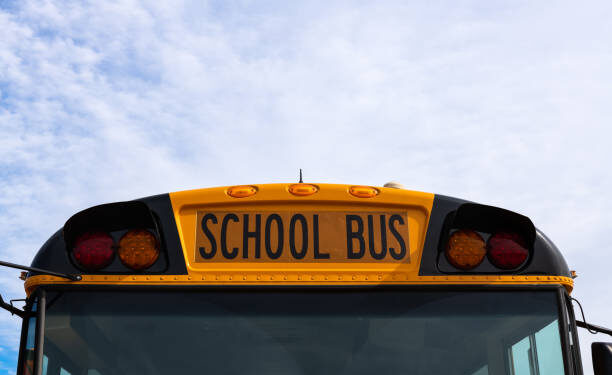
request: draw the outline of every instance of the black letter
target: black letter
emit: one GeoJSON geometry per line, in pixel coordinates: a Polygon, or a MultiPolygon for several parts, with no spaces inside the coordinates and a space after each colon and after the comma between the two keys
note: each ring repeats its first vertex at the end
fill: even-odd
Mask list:
{"type": "Polygon", "coordinates": [[[373,259],[379,260],[383,259],[386,255],[387,251],[386,230],[386,224],[385,215],[380,215],[381,231],[381,252],[377,253],[375,249],[374,242],[373,215],[368,215],[368,224],[369,246],[369,251],[373,259]]]}
{"type": "Polygon", "coordinates": [[[227,234],[227,227],[230,220],[234,222],[238,222],[239,220],[237,216],[232,213],[228,213],[224,218],[222,222],[221,233],[221,248],[223,256],[227,259],[231,259],[235,258],[238,254],[239,250],[238,248],[233,248],[231,252],[228,251],[227,246],[226,240],[227,234]]]}
{"type": "Polygon", "coordinates": [[[248,226],[249,215],[244,213],[243,232],[243,258],[248,258],[248,239],[252,237],[255,239],[255,258],[260,258],[260,237],[261,217],[260,213],[255,215],[256,219],[255,232],[248,232],[248,226]]]}
{"type": "Polygon", "coordinates": [[[308,247],[308,231],[307,224],[306,220],[304,216],[300,214],[296,214],[291,218],[290,225],[290,247],[292,255],[296,259],[303,259],[307,253],[308,247]],[[302,227],[302,247],[299,253],[296,249],[295,240],[295,224],[298,219],[301,223],[302,227]]]}
{"type": "Polygon", "coordinates": [[[267,254],[270,259],[276,259],[280,257],[282,253],[283,247],[284,238],[283,225],[281,217],[277,214],[271,214],[267,219],[265,225],[265,245],[267,254]],[[270,234],[270,230],[272,221],[276,221],[277,225],[278,233],[278,242],[276,251],[273,252],[271,248],[270,234]]]}
{"type": "Polygon", "coordinates": [[[356,215],[346,215],[346,221],[347,243],[347,259],[358,259],[362,258],[365,252],[365,242],[363,236],[363,222],[360,216],[356,215]],[[357,238],[359,242],[360,248],[357,253],[353,252],[353,238],[357,238]],[[352,231],[352,224],[353,220],[357,222],[357,231],[355,232],[352,231]]]}
{"type": "Polygon", "coordinates": [[[326,253],[320,253],[319,250],[319,230],[318,215],[314,213],[313,218],[313,238],[314,246],[313,244],[314,250],[314,259],[328,259],[330,258],[330,254],[326,253]]]}
{"type": "Polygon", "coordinates": [[[204,216],[201,222],[201,226],[206,236],[209,240],[211,244],[211,248],[210,252],[206,252],[206,249],[203,247],[199,247],[199,251],[202,258],[207,259],[211,259],[215,255],[217,248],[216,240],[211,232],[207,226],[206,221],[211,220],[215,224],[217,224],[217,219],[215,215],[209,213],[204,216]]]}
{"type": "Polygon", "coordinates": [[[398,253],[396,253],[394,248],[390,247],[389,251],[392,257],[397,260],[400,260],[404,258],[406,254],[406,246],[404,240],[393,224],[395,221],[399,221],[400,225],[404,225],[404,221],[401,216],[396,214],[397,215],[392,215],[389,221],[389,228],[392,233],[399,243],[402,250],[398,253]]]}

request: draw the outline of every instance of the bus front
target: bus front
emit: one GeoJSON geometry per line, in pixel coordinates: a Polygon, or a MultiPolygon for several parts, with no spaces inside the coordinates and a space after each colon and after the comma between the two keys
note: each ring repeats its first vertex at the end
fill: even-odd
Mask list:
{"type": "Polygon", "coordinates": [[[194,190],[93,207],[75,215],[40,249],[31,266],[77,277],[78,281],[31,271],[25,283],[28,315],[24,320],[18,374],[68,375],[197,374],[430,374],[482,375],[487,374],[581,374],[573,314],[568,298],[573,284],[567,266],[555,246],[526,217],[509,211],[437,195],[390,188],[319,184],[273,184],[194,190]]]}

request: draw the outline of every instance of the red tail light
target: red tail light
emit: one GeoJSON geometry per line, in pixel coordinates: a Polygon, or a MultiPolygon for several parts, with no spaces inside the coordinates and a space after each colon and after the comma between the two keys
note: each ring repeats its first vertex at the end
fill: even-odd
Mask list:
{"type": "Polygon", "coordinates": [[[489,238],[487,245],[488,250],[487,253],[490,262],[498,268],[507,270],[516,268],[523,264],[527,258],[529,253],[524,239],[518,234],[501,232],[493,235],[489,238]]]}
{"type": "Polygon", "coordinates": [[[75,260],[84,268],[91,271],[99,270],[105,267],[111,263],[114,255],[113,240],[109,234],[102,232],[86,232],[78,237],[75,242],[73,253],[75,260]]]}

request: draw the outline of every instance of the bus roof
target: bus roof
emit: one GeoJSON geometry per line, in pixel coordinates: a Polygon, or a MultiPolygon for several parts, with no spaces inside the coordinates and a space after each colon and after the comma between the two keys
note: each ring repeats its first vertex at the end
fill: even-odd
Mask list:
{"type": "Polygon", "coordinates": [[[329,184],[292,184],[288,183],[209,188],[165,194],[92,207],[76,214],[42,246],[31,263],[33,267],[69,274],[82,274],[82,280],[77,282],[47,275],[29,273],[25,286],[29,294],[39,285],[55,284],[102,285],[354,285],[401,284],[409,285],[487,284],[560,284],[571,290],[573,283],[567,264],[554,244],[525,216],[506,210],[445,196],[393,188],[329,184]],[[80,234],[97,229],[111,234],[115,240],[133,228],[145,228],[156,236],[161,254],[156,263],[143,271],[132,271],[115,258],[107,268],[89,273],[75,261],[72,250],[80,234]],[[524,241],[529,255],[521,265],[513,269],[501,269],[488,260],[469,270],[459,269],[445,256],[450,235],[463,229],[472,231],[485,240],[497,233],[517,233],[524,241]]]}

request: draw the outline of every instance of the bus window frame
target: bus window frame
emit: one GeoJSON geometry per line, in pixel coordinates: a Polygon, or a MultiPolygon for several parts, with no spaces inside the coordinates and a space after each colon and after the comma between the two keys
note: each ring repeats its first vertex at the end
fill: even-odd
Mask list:
{"type": "Polygon", "coordinates": [[[577,326],[572,302],[570,295],[566,292],[561,294],[565,304],[564,304],[566,315],[568,318],[568,324],[567,326],[568,334],[571,335],[571,340],[572,344],[570,346],[571,356],[571,360],[574,366],[576,374],[581,375],[584,373],[580,349],[577,326]]]}
{"type": "Polygon", "coordinates": [[[22,364],[25,359],[24,357],[25,353],[25,347],[27,343],[27,337],[29,329],[29,323],[31,318],[36,318],[37,313],[32,312],[33,305],[36,300],[36,296],[32,296],[26,300],[26,304],[23,310],[26,312],[26,316],[22,319],[22,323],[20,341],[17,364],[16,375],[23,375],[23,366],[22,364]]]}
{"type": "Polygon", "coordinates": [[[582,375],[581,371],[576,369],[572,359],[572,348],[569,339],[570,335],[569,328],[569,317],[565,308],[566,304],[565,302],[567,293],[566,288],[559,288],[557,292],[559,321],[559,331],[561,340],[561,344],[564,349],[562,354],[566,373],[572,373],[575,375],[582,375]]]}
{"type": "MultiPolygon", "coordinates": [[[[556,291],[559,328],[564,368],[564,375],[583,375],[581,366],[577,371],[572,360],[572,348],[568,340],[571,333],[573,342],[577,343],[575,322],[571,323],[569,317],[563,310],[566,305],[568,296],[567,291],[563,285],[540,284],[518,285],[465,285],[456,284],[444,285],[328,285],[324,286],[298,285],[183,285],[179,286],[169,285],[131,285],[127,286],[119,285],[48,285],[39,287],[35,294],[37,300],[35,352],[34,375],[42,375],[42,361],[44,350],[44,329],[45,311],[47,306],[46,299],[46,292],[56,292],[61,295],[66,291],[111,291],[115,290],[135,292],[142,291],[151,291],[188,290],[192,292],[211,290],[244,289],[253,290],[287,289],[302,290],[317,290],[359,289],[363,290],[376,289],[429,290],[438,290],[462,292],[495,291],[531,291],[535,290],[542,291],[556,291]],[[568,330],[572,324],[573,333],[568,330]]],[[[17,375],[22,375],[21,348],[17,375]]],[[[24,339],[20,345],[25,346],[24,339]]],[[[22,339],[24,335],[22,331],[22,339]]]]}

